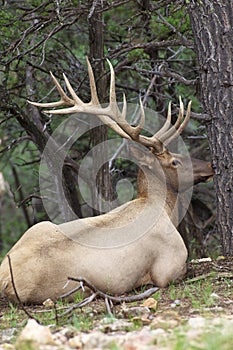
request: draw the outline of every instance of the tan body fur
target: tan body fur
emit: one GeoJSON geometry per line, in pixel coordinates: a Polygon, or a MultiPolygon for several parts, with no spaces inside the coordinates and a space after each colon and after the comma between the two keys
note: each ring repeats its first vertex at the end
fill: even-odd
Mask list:
{"type": "MultiPolygon", "coordinates": [[[[163,287],[173,280],[183,276],[186,270],[187,250],[179,233],[170,219],[171,203],[173,203],[173,210],[175,210],[174,193],[170,197],[168,192],[166,200],[169,205],[162,203],[163,194],[159,194],[164,187],[155,177],[152,197],[148,196],[146,190],[142,187],[146,184],[143,178],[141,182],[141,197],[123,205],[111,212],[98,217],[82,219],[58,225],[47,222],[39,223],[28,230],[9,252],[11,260],[15,285],[22,302],[27,303],[42,303],[46,298],[56,299],[63,294],[78,285],[72,282],[64,289],[68,276],[85,278],[102,291],[114,294],[121,294],[141,285],[146,277],[156,286],[163,287]],[[139,229],[143,235],[134,237],[134,232],[128,232],[127,227],[130,221],[134,221],[141,214],[141,222],[139,229]],[[143,222],[143,218],[150,218],[153,224],[145,235],[143,231],[147,226],[147,222],[143,222]],[[124,227],[123,236],[115,239],[113,236],[124,227]],[[112,241],[115,248],[105,248],[111,246],[112,241]],[[94,245],[99,242],[98,248],[94,245]],[[81,240],[81,244],[77,240],[81,240]]],[[[0,268],[0,283],[3,294],[13,301],[17,301],[11,282],[8,260],[6,256],[0,268]]]]}

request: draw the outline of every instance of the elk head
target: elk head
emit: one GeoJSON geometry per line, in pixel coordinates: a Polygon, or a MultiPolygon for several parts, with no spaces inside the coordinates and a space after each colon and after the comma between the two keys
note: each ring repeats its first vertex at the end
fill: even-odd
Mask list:
{"type": "Polygon", "coordinates": [[[174,139],[178,138],[187,125],[190,118],[191,108],[191,100],[188,104],[185,118],[184,115],[184,106],[180,97],[179,99],[180,105],[177,119],[174,125],[171,126],[171,102],[169,103],[166,121],[160,130],[150,137],[146,136],[141,133],[145,122],[145,112],[141,100],[139,100],[140,106],[140,120],[137,126],[132,126],[126,121],[127,105],[125,95],[123,95],[123,106],[122,111],[119,110],[116,99],[115,86],[115,76],[114,69],[108,60],[111,74],[109,103],[107,107],[102,107],[98,98],[94,76],[89,60],[87,58],[88,72],[90,81],[91,95],[91,102],[85,103],[78,97],[66,76],[63,74],[67,88],[72,98],[66,94],[57,80],[51,72],[51,76],[55,84],[60,95],[60,101],[49,103],[40,103],[28,101],[30,103],[38,107],[49,108],[65,106],[67,107],[44,112],[54,114],[71,114],[80,112],[97,115],[100,120],[122,137],[133,141],[149,150],[149,154],[133,150],[132,152],[137,160],[138,159],[143,171],[139,171],[138,182],[138,191],[139,195],[148,194],[144,177],[153,169],[158,178],[159,175],[157,163],[162,170],[162,179],[174,192],[183,191],[190,187],[195,183],[206,181],[213,176],[213,170],[210,163],[195,159],[190,160],[190,158],[177,154],[171,153],[167,147],[174,139]]]}

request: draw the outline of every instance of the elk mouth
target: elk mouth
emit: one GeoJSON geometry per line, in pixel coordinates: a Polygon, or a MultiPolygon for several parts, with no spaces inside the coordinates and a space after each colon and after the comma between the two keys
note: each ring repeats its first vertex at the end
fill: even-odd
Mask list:
{"type": "Polygon", "coordinates": [[[202,182],[206,183],[211,181],[212,179],[213,181],[213,175],[215,174],[210,174],[212,175],[204,175],[197,177],[199,178],[194,179],[194,185],[198,184],[198,183],[202,182]]]}
{"type": "Polygon", "coordinates": [[[206,183],[212,180],[214,175],[214,170],[210,162],[208,162],[196,159],[192,159],[193,167],[194,181],[194,185],[199,183],[202,182],[206,183]]]}

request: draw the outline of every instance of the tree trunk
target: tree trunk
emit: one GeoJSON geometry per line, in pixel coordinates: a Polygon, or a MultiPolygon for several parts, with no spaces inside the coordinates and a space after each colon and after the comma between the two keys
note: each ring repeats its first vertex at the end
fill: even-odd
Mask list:
{"type": "MultiPolygon", "coordinates": [[[[101,9],[101,2],[98,1],[94,2],[89,0],[90,7],[90,11],[88,15],[89,35],[89,41],[90,59],[92,63],[96,80],[97,90],[100,102],[101,103],[106,102],[107,80],[106,80],[104,56],[104,34],[102,13],[97,11],[101,9]]],[[[93,168],[94,174],[97,174],[96,178],[96,182],[93,186],[93,213],[96,215],[103,212],[104,210],[102,205],[103,201],[98,199],[98,193],[102,199],[108,201],[112,199],[112,190],[111,179],[109,171],[109,164],[106,163],[98,170],[99,164],[102,164],[101,159],[106,159],[107,150],[105,141],[107,140],[107,128],[105,125],[101,125],[94,129],[91,134],[91,140],[92,148],[99,144],[99,151],[93,158],[93,168]]],[[[108,211],[111,207],[109,204],[108,211]]]]}
{"type": "Polygon", "coordinates": [[[214,179],[216,190],[217,220],[217,231],[221,237],[222,245],[222,254],[227,255],[232,254],[233,246],[232,240],[233,232],[233,126],[233,24],[233,4],[232,0],[216,1],[205,0],[190,2],[189,9],[197,56],[199,63],[199,70],[201,90],[201,96],[204,110],[208,116],[206,121],[207,133],[209,140],[215,174],[214,179]]]}

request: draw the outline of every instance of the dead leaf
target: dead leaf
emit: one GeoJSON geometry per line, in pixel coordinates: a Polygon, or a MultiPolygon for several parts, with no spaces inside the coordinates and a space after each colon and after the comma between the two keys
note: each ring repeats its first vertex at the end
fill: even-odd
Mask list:
{"type": "Polygon", "coordinates": [[[54,307],[54,302],[49,298],[47,299],[43,302],[43,305],[47,308],[54,307]]]}
{"type": "Polygon", "coordinates": [[[156,309],[157,307],[158,302],[153,298],[149,298],[147,299],[143,302],[142,306],[146,307],[150,309],[156,309]]]}

